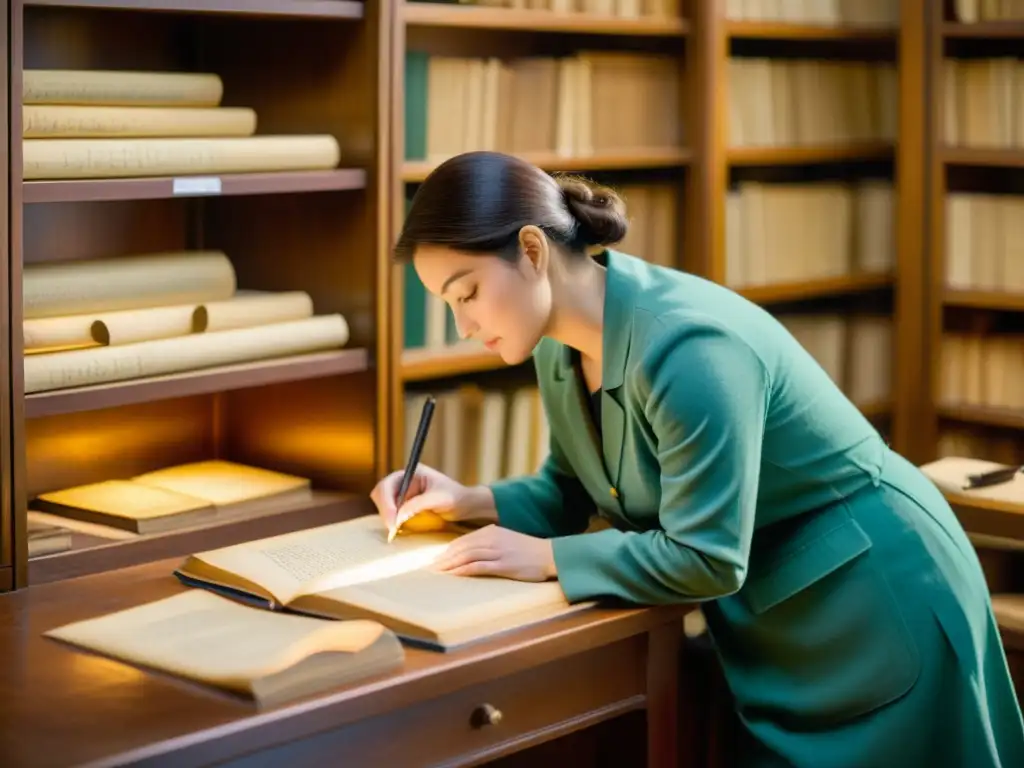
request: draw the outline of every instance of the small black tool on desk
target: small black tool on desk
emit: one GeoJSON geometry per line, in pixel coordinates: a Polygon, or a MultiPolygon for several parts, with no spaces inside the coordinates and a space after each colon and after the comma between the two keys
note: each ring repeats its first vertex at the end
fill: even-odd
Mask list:
{"type": "Polygon", "coordinates": [[[963,488],[966,490],[989,487],[1006,483],[1012,481],[1018,472],[1024,471],[1024,466],[1018,465],[1016,466],[1004,467],[986,472],[967,476],[967,485],[963,488]]]}
{"type": "MultiPolygon", "coordinates": [[[[396,499],[396,509],[400,508],[404,502],[421,456],[427,436],[432,417],[435,409],[436,402],[434,396],[428,396],[422,410],[420,420],[411,449],[409,458],[399,488],[396,499]]],[[[388,541],[392,541],[397,534],[398,530],[397,519],[396,524],[389,532],[388,541]]]]}

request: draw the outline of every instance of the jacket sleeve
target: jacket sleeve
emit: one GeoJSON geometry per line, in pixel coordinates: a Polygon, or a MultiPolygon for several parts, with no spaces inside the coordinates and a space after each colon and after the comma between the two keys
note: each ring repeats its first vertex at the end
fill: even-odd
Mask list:
{"type": "Polygon", "coordinates": [[[498,481],[490,485],[496,504],[499,525],[528,535],[545,538],[581,533],[587,528],[591,516],[596,510],[594,502],[575,475],[556,438],[553,434],[550,439],[549,456],[535,475],[498,481]]]}
{"type": "Polygon", "coordinates": [[[739,591],[745,579],[754,523],[763,434],[771,386],[768,371],[753,349],[726,329],[683,321],[660,335],[645,354],[637,372],[637,394],[654,437],[660,469],[660,530],[629,532],[611,530],[554,539],[553,550],[559,581],[570,602],[606,597],[644,604],[709,600],[739,591]]]}

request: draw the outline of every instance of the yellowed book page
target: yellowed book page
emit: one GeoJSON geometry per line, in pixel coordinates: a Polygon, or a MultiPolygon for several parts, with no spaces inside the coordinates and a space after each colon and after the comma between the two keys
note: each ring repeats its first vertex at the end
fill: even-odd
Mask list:
{"type": "Polygon", "coordinates": [[[24,366],[24,391],[31,393],[185,372],[217,366],[264,360],[343,347],[349,339],[348,325],[340,314],[313,317],[296,321],[121,345],[26,356],[24,366]]]}
{"type": "Polygon", "coordinates": [[[213,517],[215,510],[208,501],[168,489],[149,486],[126,480],[114,479],[39,494],[33,505],[51,513],[92,522],[131,529],[131,522],[145,523],[187,514],[190,521],[198,517],[213,517]]]}
{"type": "Polygon", "coordinates": [[[419,533],[397,537],[392,543],[387,543],[387,530],[378,515],[368,515],[356,519],[204,552],[193,555],[194,559],[244,579],[263,588],[282,604],[286,604],[299,594],[322,592],[344,585],[390,576],[425,566],[432,562],[458,534],[445,532],[419,533]]]}
{"type": "Polygon", "coordinates": [[[253,694],[254,684],[262,678],[284,671],[314,654],[326,652],[357,653],[368,648],[387,631],[381,624],[369,621],[327,621],[303,616],[275,613],[247,606],[204,590],[189,590],[168,598],[94,618],[65,625],[45,632],[45,636],[124,661],[247,695],[253,694]]]}
{"type": "Polygon", "coordinates": [[[136,538],[141,534],[121,528],[78,520],[72,519],[31,508],[31,503],[26,516],[30,522],[40,524],[61,526],[73,532],[102,539],[117,540],[124,540],[136,538]]]}
{"type": "Polygon", "coordinates": [[[570,605],[557,581],[525,582],[505,578],[456,576],[428,569],[406,570],[388,578],[373,579],[321,591],[315,596],[346,607],[355,608],[380,616],[383,621],[392,618],[401,624],[425,629],[439,638],[442,644],[451,645],[526,624],[545,617],[590,607],[590,603],[570,605]]]}
{"type": "Polygon", "coordinates": [[[206,500],[218,506],[223,506],[309,487],[311,482],[306,478],[221,460],[211,460],[169,467],[133,477],[134,482],[206,500]]]}
{"type": "Polygon", "coordinates": [[[228,330],[302,319],[312,317],[314,308],[312,300],[308,293],[301,291],[289,291],[285,292],[241,292],[231,299],[214,302],[206,302],[195,309],[194,328],[195,332],[207,332],[228,330]]]}
{"type": "Polygon", "coordinates": [[[340,159],[340,148],[336,139],[329,135],[264,136],[233,138],[23,139],[23,176],[24,180],[107,178],[122,178],[143,176],[326,170],[336,168],[340,159]]]}
{"type": "Polygon", "coordinates": [[[1006,467],[1007,465],[985,460],[965,457],[949,456],[921,466],[921,470],[941,491],[969,497],[1000,501],[1022,506],[1020,511],[1024,512],[1024,473],[1018,472],[1011,481],[998,485],[966,490],[968,475],[983,473],[1006,467]]]}
{"type": "Polygon", "coordinates": [[[210,107],[219,105],[223,94],[223,84],[219,75],[208,73],[145,72],[131,71],[40,69],[26,69],[23,73],[23,93],[22,100],[24,104],[69,104],[143,106],[210,107]]]}
{"type": "Polygon", "coordinates": [[[23,274],[23,317],[31,319],[176,305],[228,299],[235,293],[236,275],[230,260],[221,251],[181,251],[67,262],[50,262],[26,265],[23,274]]]}
{"type": "Polygon", "coordinates": [[[54,138],[171,137],[200,136],[207,137],[252,136],[256,129],[257,117],[254,109],[242,107],[182,108],[61,105],[23,105],[23,138],[54,138]]]}

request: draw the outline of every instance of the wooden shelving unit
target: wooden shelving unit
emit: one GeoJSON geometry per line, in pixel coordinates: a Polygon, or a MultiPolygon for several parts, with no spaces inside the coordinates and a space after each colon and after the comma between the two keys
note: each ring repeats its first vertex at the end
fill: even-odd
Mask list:
{"type": "MultiPolygon", "coordinates": [[[[910,348],[899,323],[904,263],[918,257],[919,248],[897,249],[902,229],[915,219],[904,218],[904,203],[913,194],[908,188],[912,172],[906,165],[903,148],[914,141],[915,122],[899,119],[897,132],[887,136],[857,137],[851,140],[823,141],[814,132],[814,118],[781,114],[785,104],[815,101],[775,90],[758,105],[752,90],[800,87],[797,75],[782,69],[782,62],[821,61],[886,62],[895,67],[899,92],[906,92],[907,80],[915,71],[904,63],[906,42],[913,33],[914,1],[904,2],[899,24],[860,26],[839,22],[827,24],[726,18],[722,12],[707,12],[690,32],[706,53],[707,103],[702,106],[710,116],[706,185],[702,188],[710,231],[699,259],[705,275],[728,285],[783,318],[798,317],[804,312],[847,314],[862,303],[893,318],[891,338],[892,372],[888,397],[866,396],[857,405],[900,448],[905,447],[908,431],[902,421],[901,405],[912,399],[900,391],[906,385],[895,362],[910,348]],[[772,268],[753,286],[738,278],[740,267],[730,261],[749,249],[749,245],[731,245],[730,238],[766,240],[765,236],[730,227],[730,205],[745,206],[743,184],[766,190],[779,183],[798,189],[807,182],[833,180],[854,183],[862,177],[892,179],[892,263],[867,269],[852,265],[847,273],[793,279],[775,277],[772,268]],[[752,67],[769,67],[757,89],[738,79],[752,67]],[[774,125],[775,135],[747,135],[741,115],[753,126],[774,125]],[[809,126],[795,142],[779,131],[795,131],[801,120],[809,126]],[[739,198],[730,203],[730,190],[739,198]]],[[[786,223],[787,247],[798,248],[800,233],[816,216],[807,210],[805,219],[786,223]]],[[[843,369],[858,364],[847,353],[843,369]]],[[[846,331],[846,344],[856,331],[846,331]]]]}
{"type": "Polygon", "coordinates": [[[3,504],[0,520],[0,589],[24,586],[171,557],[324,523],[367,511],[366,494],[386,466],[389,366],[387,327],[388,126],[386,121],[391,35],[391,4],[374,0],[16,0],[10,15],[10,91],[9,176],[9,250],[4,248],[3,335],[9,354],[0,388],[0,413],[3,504]],[[25,392],[22,302],[22,270],[40,263],[194,249],[222,250],[231,260],[239,289],[307,292],[315,315],[340,313],[349,327],[348,340],[341,348],[62,389],[25,392]],[[96,69],[214,73],[223,80],[222,106],[247,106],[257,111],[257,135],[330,134],[339,145],[340,163],[329,169],[145,177],[22,179],[22,71],[30,69],[96,69]],[[223,518],[201,527],[116,541],[96,540],[76,532],[72,551],[28,558],[25,508],[38,493],[215,457],[310,478],[314,491],[309,501],[270,503],[251,516],[223,518]]]}
{"type": "Polygon", "coordinates": [[[992,85],[976,86],[975,74],[990,70],[996,84],[1000,62],[1011,62],[1024,38],[1024,20],[960,22],[950,2],[928,5],[924,26],[928,35],[928,67],[932,97],[928,105],[928,134],[925,153],[929,163],[927,268],[928,272],[926,312],[929,372],[920,420],[923,461],[951,453],[1001,461],[1024,461],[1024,396],[1014,401],[1014,391],[1020,391],[1019,376],[1012,371],[1016,358],[1024,354],[1024,275],[1014,278],[1014,264],[1020,264],[1019,245],[1013,227],[1024,207],[1021,185],[1024,180],[1024,142],[1000,128],[994,109],[1017,109],[992,85]],[[964,101],[972,93],[986,101],[964,101]]]}
{"type": "MultiPolygon", "coordinates": [[[[396,202],[390,233],[396,236],[404,216],[403,202],[436,165],[438,157],[406,156],[407,136],[427,131],[424,125],[409,126],[406,113],[406,52],[420,52],[433,56],[476,58],[560,57],[579,51],[632,51],[660,53],[677,58],[680,72],[691,72],[698,67],[690,41],[693,18],[619,18],[441,3],[399,2],[395,25],[392,104],[394,109],[391,132],[395,173],[391,185],[396,202]]],[[[454,343],[450,332],[447,346],[408,347],[404,334],[408,279],[418,291],[415,275],[396,267],[391,292],[393,398],[391,404],[391,464],[394,469],[405,463],[405,398],[408,391],[474,380],[479,375],[500,375],[507,367],[498,356],[471,344],[454,343]]],[[[522,157],[550,172],[575,172],[639,184],[647,178],[667,180],[679,189],[679,216],[688,220],[694,215],[686,201],[695,182],[689,168],[697,161],[702,131],[695,112],[703,86],[700,78],[687,81],[680,103],[680,117],[687,140],[679,145],[658,147],[611,147],[580,154],[551,151],[520,152],[522,157]]],[[[673,259],[673,266],[681,266],[688,261],[688,247],[680,237],[673,259]]],[[[526,364],[509,373],[512,382],[529,381],[533,373],[526,364]]]]}

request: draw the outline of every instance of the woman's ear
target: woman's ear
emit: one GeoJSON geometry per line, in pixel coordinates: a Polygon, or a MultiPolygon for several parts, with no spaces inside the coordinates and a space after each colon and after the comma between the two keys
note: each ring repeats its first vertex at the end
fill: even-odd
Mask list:
{"type": "Polygon", "coordinates": [[[534,225],[527,225],[519,231],[519,244],[521,253],[523,257],[523,267],[529,271],[534,277],[546,274],[550,263],[550,247],[547,237],[541,229],[534,225]]]}

